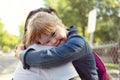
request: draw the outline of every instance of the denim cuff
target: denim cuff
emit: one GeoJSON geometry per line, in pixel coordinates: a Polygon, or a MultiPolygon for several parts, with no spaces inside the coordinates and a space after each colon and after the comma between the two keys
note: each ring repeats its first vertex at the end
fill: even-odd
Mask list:
{"type": "Polygon", "coordinates": [[[21,61],[23,65],[24,70],[25,69],[29,69],[31,67],[27,64],[26,63],[26,57],[27,53],[30,49],[29,50],[25,50],[21,52],[19,56],[21,61]]]}

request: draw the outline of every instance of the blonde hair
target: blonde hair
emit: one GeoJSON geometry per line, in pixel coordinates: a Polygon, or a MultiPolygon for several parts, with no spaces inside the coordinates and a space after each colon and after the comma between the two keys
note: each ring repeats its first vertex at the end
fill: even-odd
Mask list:
{"type": "Polygon", "coordinates": [[[42,34],[47,35],[51,33],[55,28],[57,25],[64,26],[61,21],[58,17],[45,12],[40,12],[36,13],[30,20],[29,18],[27,29],[28,29],[26,33],[26,42],[25,43],[26,47],[27,47],[32,44],[34,43],[38,43],[40,41],[38,41],[41,37],[42,34]]]}

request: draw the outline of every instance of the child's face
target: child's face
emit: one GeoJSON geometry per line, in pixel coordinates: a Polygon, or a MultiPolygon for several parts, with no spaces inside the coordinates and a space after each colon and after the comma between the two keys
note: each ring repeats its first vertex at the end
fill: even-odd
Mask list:
{"type": "Polygon", "coordinates": [[[56,26],[58,27],[55,27],[54,31],[51,33],[49,34],[51,35],[46,36],[48,35],[42,35],[40,40],[38,41],[43,45],[55,46],[59,46],[57,45],[65,43],[67,36],[67,32],[65,28],[60,26],[56,26]]]}

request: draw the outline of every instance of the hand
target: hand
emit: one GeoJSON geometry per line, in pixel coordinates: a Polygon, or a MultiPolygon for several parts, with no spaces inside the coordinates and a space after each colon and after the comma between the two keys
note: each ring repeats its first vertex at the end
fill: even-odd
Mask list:
{"type": "Polygon", "coordinates": [[[16,46],[14,52],[15,52],[15,56],[18,60],[19,58],[20,53],[24,50],[24,45],[18,45],[20,46],[16,46]]]}

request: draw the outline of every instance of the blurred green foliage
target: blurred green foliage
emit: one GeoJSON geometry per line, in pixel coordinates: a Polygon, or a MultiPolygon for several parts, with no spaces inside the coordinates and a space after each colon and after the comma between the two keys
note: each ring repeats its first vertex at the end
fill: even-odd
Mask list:
{"type": "Polygon", "coordinates": [[[24,31],[24,23],[21,23],[19,27],[19,34],[20,32],[19,38],[19,42],[22,43],[24,31]]]}
{"type": "Polygon", "coordinates": [[[16,45],[17,43],[18,45],[18,37],[14,35],[9,34],[5,29],[4,31],[4,25],[0,20],[0,49],[4,51],[2,52],[8,52],[12,50],[10,49],[13,49],[16,45]]]}
{"type": "Polygon", "coordinates": [[[105,65],[107,68],[108,69],[119,69],[119,64],[107,63],[105,63],[105,65]]]}

